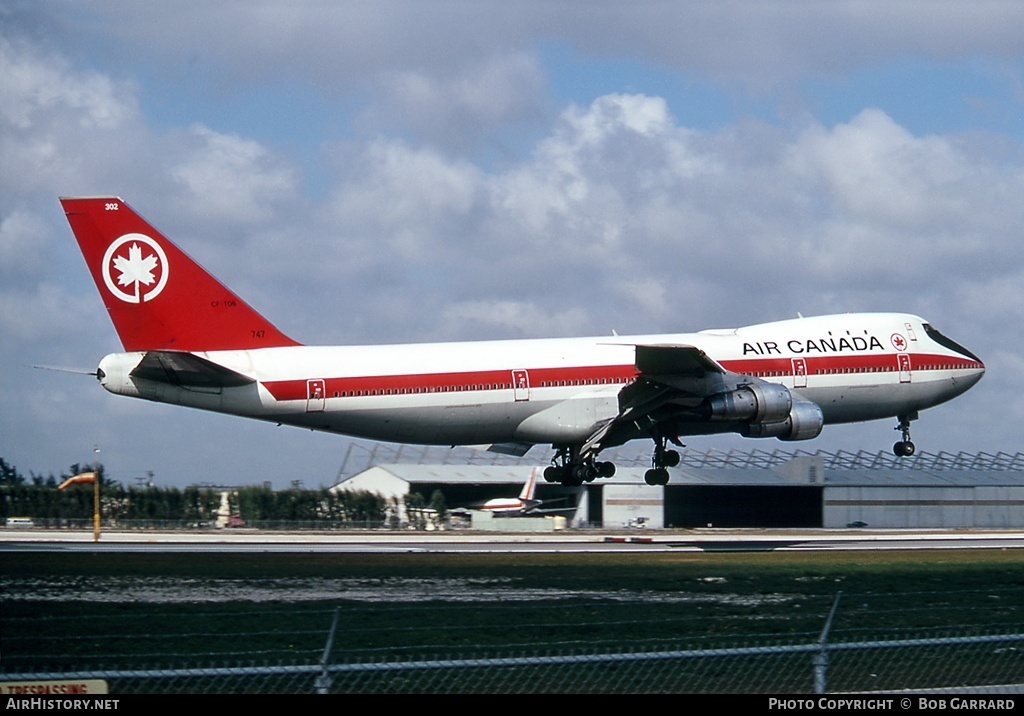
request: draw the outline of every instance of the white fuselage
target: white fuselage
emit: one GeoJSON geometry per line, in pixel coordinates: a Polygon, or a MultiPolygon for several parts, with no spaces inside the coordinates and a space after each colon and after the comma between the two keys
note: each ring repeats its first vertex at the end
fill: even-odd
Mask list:
{"type": "MultiPolygon", "coordinates": [[[[637,377],[636,345],[695,346],[730,372],[784,385],[797,396],[820,406],[826,423],[842,423],[905,415],[945,402],[971,388],[984,374],[984,366],[974,356],[948,341],[938,342],[921,318],[905,314],[850,314],[789,320],[735,329],[686,334],[344,347],[303,346],[194,353],[255,381],[238,387],[188,388],[129,376],[145,353],[110,354],[100,364],[102,385],[114,393],[370,439],[423,444],[467,445],[491,443],[578,444],[619,413],[619,392],[637,377]]],[[[689,434],[718,432],[715,427],[701,422],[689,434]]]]}

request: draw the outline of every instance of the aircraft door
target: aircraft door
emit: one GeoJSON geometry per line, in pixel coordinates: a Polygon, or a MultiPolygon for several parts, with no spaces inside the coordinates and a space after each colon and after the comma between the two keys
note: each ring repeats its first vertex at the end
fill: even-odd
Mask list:
{"type": "Polygon", "coordinates": [[[807,388],[807,369],[806,360],[802,358],[792,358],[792,364],[794,379],[794,388],[807,388]]]}
{"type": "Polygon", "coordinates": [[[909,354],[905,353],[899,353],[897,355],[900,379],[900,383],[911,383],[911,359],[909,354]]]}
{"type": "Polygon", "coordinates": [[[315,379],[311,380],[307,380],[307,401],[306,412],[323,412],[325,408],[326,388],[324,379],[315,379]]]}
{"type": "Polygon", "coordinates": [[[514,395],[514,400],[518,402],[521,401],[528,401],[530,398],[530,390],[528,370],[513,370],[512,375],[514,395]]]}

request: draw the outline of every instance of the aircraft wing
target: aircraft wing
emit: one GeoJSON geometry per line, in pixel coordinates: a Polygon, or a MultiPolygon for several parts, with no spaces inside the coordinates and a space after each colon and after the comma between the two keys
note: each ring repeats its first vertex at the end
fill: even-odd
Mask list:
{"type": "Polygon", "coordinates": [[[680,413],[697,409],[708,396],[725,390],[733,375],[703,351],[692,345],[636,345],[635,366],[639,374],[635,380],[619,392],[619,415],[600,427],[584,445],[583,452],[621,444],[631,439],[649,434],[661,422],[676,419],[680,413]]]}
{"type": "Polygon", "coordinates": [[[725,374],[726,370],[703,351],[693,346],[657,344],[659,345],[637,345],[635,364],[642,375],[667,375],[699,377],[709,373],[725,374]]]}
{"type": "Polygon", "coordinates": [[[536,517],[541,516],[561,516],[570,517],[575,515],[578,510],[578,506],[566,506],[562,507],[542,508],[537,508],[525,512],[524,516],[536,517]]]}
{"type": "Polygon", "coordinates": [[[131,371],[131,376],[188,388],[211,389],[242,386],[256,382],[254,379],[189,352],[156,350],[147,351],[141,362],[131,371]]]}

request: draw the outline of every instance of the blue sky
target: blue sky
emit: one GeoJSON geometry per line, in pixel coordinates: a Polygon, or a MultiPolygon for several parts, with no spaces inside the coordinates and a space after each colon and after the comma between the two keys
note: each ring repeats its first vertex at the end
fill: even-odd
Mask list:
{"type": "MultiPolygon", "coordinates": [[[[1024,292],[1024,7],[1015,2],[476,3],[391,1],[338,3],[182,2],[167,7],[139,3],[0,0],[0,388],[0,455],[25,472],[57,473],[99,444],[112,475],[126,481],[151,469],[163,483],[332,482],[347,446],[344,439],[114,398],[85,379],[28,368],[35,363],[92,368],[119,347],[55,200],[58,195],[118,193],[291,336],[308,343],[374,343],[697,330],[829,312],[888,310],[917,312],[982,356],[990,370],[981,385],[956,403],[928,412],[914,430],[923,450],[1021,450],[1017,426],[1024,418],[1024,343],[1019,330],[1024,292]]],[[[830,428],[811,448],[884,450],[894,440],[891,424],[830,428]]],[[[718,438],[692,441],[693,446],[773,449],[780,444],[718,438]]]]}

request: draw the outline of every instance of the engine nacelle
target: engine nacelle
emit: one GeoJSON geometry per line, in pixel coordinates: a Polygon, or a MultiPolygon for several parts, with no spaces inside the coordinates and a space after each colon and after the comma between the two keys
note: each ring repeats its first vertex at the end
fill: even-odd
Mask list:
{"type": "Polygon", "coordinates": [[[789,441],[813,439],[821,433],[824,423],[823,413],[818,405],[812,402],[801,400],[793,403],[790,413],[783,421],[771,423],[751,423],[742,433],[745,437],[761,438],[776,437],[782,440],[789,441]]]}
{"type": "Polygon", "coordinates": [[[816,438],[822,431],[824,424],[823,412],[818,404],[807,401],[799,401],[794,403],[789,420],[791,427],[790,434],[779,437],[783,440],[806,440],[816,438]]]}
{"type": "Polygon", "coordinates": [[[789,417],[793,404],[792,394],[785,386],[768,383],[752,383],[741,387],[734,391],[709,397],[710,415],[711,420],[749,422],[759,424],[772,424],[782,422],[789,417]]]}

